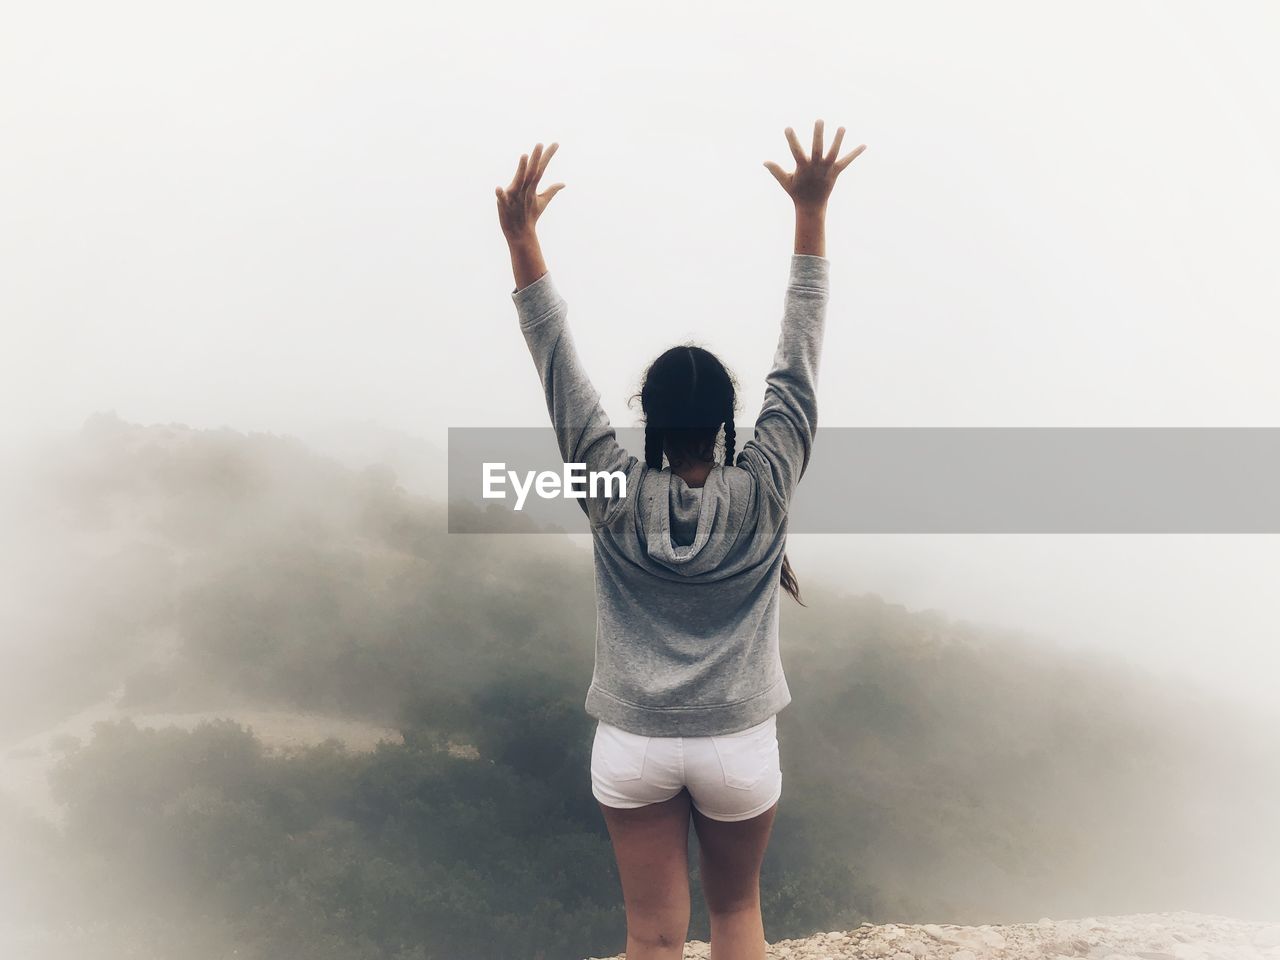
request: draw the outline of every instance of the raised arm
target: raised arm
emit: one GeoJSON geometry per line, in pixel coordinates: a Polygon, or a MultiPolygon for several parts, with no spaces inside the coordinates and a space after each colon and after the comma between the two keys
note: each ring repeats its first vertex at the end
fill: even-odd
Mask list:
{"type": "Polygon", "coordinates": [[[828,200],[838,174],[866,149],[864,144],[836,160],[845,129],[839,127],[828,154],[822,151],[822,120],[816,121],[811,153],[806,157],[791,127],[785,131],[797,168],[791,175],[772,162],[764,163],[792,199],[795,209],[794,246],[785,296],[781,329],[772,369],[767,377],[764,402],[756,423],[754,438],[745,445],[738,462],[766,482],[775,499],[785,508],[807,466],[817,425],[817,379],[829,294],[829,262],[825,256],[825,219],[828,200]]]}
{"type": "MultiPolygon", "coordinates": [[[[579,362],[567,321],[567,303],[552,283],[536,233],[536,222],[553,195],[565,186],[561,182],[537,194],[538,181],[559,144],[553,143],[545,155],[539,142],[531,155],[522,156],[514,179],[505,191],[500,187],[496,190],[500,223],[508,243],[515,283],[511,294],[522,331],[541,380],[563,462],[586,464],[586,472],[619,473],[626,477],[626,494],[630,496],[638,479],[638,461],[616,442],[616,435],[599,401],[599,396],[579,362]]],[[[594,526],[609,522],[625,501],[619,483],[598,485],[595,496],[589,484],[586,488],[587,497],[578,501],[594,526]]]]}

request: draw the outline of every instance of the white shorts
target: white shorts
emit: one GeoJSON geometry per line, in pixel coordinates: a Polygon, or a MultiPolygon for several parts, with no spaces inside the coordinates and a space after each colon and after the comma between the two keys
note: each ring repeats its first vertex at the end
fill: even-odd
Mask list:
{"type": "Polygon", "coordinates": [[[725,735],[698,737],[660,737],[635,734],[598,720],[591,756],[592,793],[598,801],[610,807],[633,808],[671,799],[686,786],[696,809],[709,818],[724,821],[744,820],[762,814],[777,802],[781,794],[781,777],[775,715],[748,729],[725,735]]]}

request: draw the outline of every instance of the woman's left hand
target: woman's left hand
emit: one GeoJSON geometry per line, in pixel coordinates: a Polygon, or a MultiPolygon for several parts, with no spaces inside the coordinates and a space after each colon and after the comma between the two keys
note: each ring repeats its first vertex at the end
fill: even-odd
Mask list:
{"type": "Polygon", "coordinates": [[[788,174],[776,163],[767,160],[764,164],[791,197],[798,210],[813,211],[824,211],[838,175],[866,149],[865,143],[836,160],[845,131],[843,126],[838,128],[829,152],[823,154],[823,119],[818,119],[815,123],[810,156],[806,155],[793,129],[787,126],[785,134],[796,163],[796,172],[788,174]]]}
{"type": "Polygon", "coordinates": [[[541,193],[537,193],[537,186],[551,158],[558,148],[558,143],[553,142],[544,154],[542,144],[538,142],[531,155],[522,155],[513,180],[506,190],[496,187],[497,207],[502,230],[507,239],[522,238],[534,233],[537,221],[554,195],[565,187],[564,183],[554,184],[541,193]]]}

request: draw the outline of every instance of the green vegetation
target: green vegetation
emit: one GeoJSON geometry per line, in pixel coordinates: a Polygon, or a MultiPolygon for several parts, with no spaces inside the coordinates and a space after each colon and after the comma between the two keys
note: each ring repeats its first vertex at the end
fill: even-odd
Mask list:
{"type": "MultiPolygon", "coordinates": [[[[69,747],[53,778],[66,820],[57,830],[0,810],[0,857],[21,867],[24,883],[7,908],[14,918],[65,925],[69,956],[272,960],[583,957],[621,952],[625,927],[612,851],[587,778],[592,722],[581,709],[592,666],[594,615],[589,554],[560,537],[445,535],[443,509],[401,491],[383,470],[352,473],[280,437],[130,426],[108,418],[91,421],[72,452],[44,463],[41,515],[61,517],[58,570],[35,569],[50,597],[58,575],[77,601],[64,605],[56,637],[4,689],[13,716],[70,707],[39,692],[57,689],[82,704],[124,682],[127,703],[141,710],[288,708],[365,718],[400,728],[405,741],[358,754],[334,742],[286,753],[267,751],[253,733],[228,720],[186,731],[102,724],[89,742],[69,747]],[[448,742],[473,744],[479,759],[450,754],[448,742]]],[[[785,788],[763,882],[767,935],[773,940],[874,920],[986,922],[1169,909],[1264,915],[1280,882],[1280,766],[1267,731],[1221,706],[1155,688],[1132,670],[860,596],[838,596],[806,582],[809,609],[786,608],[784,659],[795,700],[779,717],[785,788]]],[[[693,855],[694,937],[707,935],[693,855]]]]}

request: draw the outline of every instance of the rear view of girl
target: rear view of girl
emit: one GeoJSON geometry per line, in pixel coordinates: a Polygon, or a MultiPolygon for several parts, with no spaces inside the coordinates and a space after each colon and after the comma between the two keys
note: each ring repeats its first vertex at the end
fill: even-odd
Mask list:
{"type": "Polygon", "coordinates": [[[788,506],[809,459],[816,423],[816,380],[829,292],[829,263],[825,256],[825,206],[838,175],[865,147],[837,159],[844,127],[824,154],[820,119],[807,154],[790,127],[785,132],[797,169],[789,175],[773,162],[765,164],[795,203],[795,232],[779,340],[753,437],[738,448],[734,421],[735,379],[710,351],[676,345],[652,362],[639,395],[646,425],[643,461],[622,448],[579,361],[567,323],[567,305],[546,269],[534,225],[562,183],[537,191],[557,144],[522,156],[510,186],[496,190],[500,223],[510,248],[519,323],[540,377],[563,460],[626,476],[625,496],[618,484],[580,501],[593,534],[597,614],[595,667],[584,708],[596,721],[590,780],[614,844],[627,912],[627,960],[675,960],[682,956],[690,915],[687,849],[690,817],[698,835],[702,881],[711,922],[712,960],[765,957],[758,876],[782,788],[775,716],[791,699],[778,651],[779,590],[799,600],[799,588],[785,555],[788,506]]]}

